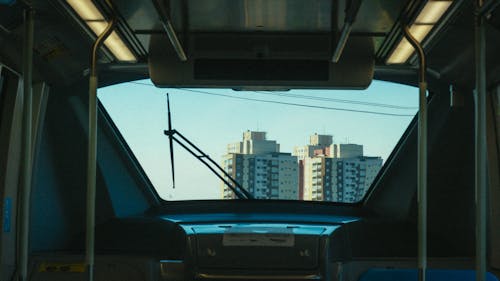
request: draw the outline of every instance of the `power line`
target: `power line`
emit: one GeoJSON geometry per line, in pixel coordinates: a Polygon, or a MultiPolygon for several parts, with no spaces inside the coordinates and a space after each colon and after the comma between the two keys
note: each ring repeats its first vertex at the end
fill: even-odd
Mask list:
{"type": "MultiPolygon", "coordinates": [[[[300,94],[296,94],[280,92],[262,91],[251,91],[257,94],[270,95],[278,96],[282,96],[294,98],[299,98],[303,99],[323,101],[343,103],[370,106],[379,107],[395,109],[408,110],[414,110],[419,108],[417,107],[396,105],[384,103],[380,103],[360,101],[333,98],[325,97],[312,96],[300,94]]],[[[145,83],[137,82],[129,82],[142,85],[152,86],[153,85],[145,83]]]]}
{"type": "Polygon", "coordinates": [[[254,91],[255,93],[260,94],[269,95],[282,96],[296,98],[307,99],[312,100],[325,101],[343,103],[361,105],[388,108],[394,109],[411,110],[417,109],[417,107],[406,106],[402,106],[390,104],[380,103],[369,102],[350,100],[341,99],[324,97],[311,96],[299,94],[285,93],[270,92],[254,91]]]}
{"type": "Polygon", "coordinates": [[[177,90],[187,91],[192,92],[210,95],[226,97],[230,98],[246,100],[253,101],[277,104],[294,106],[320,109],[340,111],[371,114],[390,116],[405,117],[412,117],[415,115],[390,113],[371,111],[363,110],[359,110],[340,108],[330,107],[311,105],[307,105],[295,103],[275,101],[265,100],[252,98],[232,96],[230,95],[216,93],[212,93],[203,91],[188,89],[181,88],[177,88],[177,90]]]}
{"type": "MultiPolygon", "coordinates": [[[[244,97],[241,97],[224,94],[207,92],[205,91],[189,89],[181,88],[174,88],[177,90],[185,91],[202,94],[216,96],[224,97],[243,100],[253,101],[267,103],[286,105],[299,107],[314,108],[319,109],[339,111],[361,113],[379,115],[387,116],[402,117],[412,117],[415,115],[405,114],[401,114],[381,112],[364,110],[358,110],[341,108],[321,106],[300,104],[296,103],[284,102],[267,100],[244,97]]],[[[154,85],[138,82],[129,82],[131,83],[140,85],[153,86],[154,88],[154,85]]]]}

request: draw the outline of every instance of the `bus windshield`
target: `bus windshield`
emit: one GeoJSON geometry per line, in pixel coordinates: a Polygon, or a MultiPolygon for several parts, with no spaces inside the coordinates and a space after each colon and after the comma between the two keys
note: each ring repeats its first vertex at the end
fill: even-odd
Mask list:
{"type": "Polygon", "coordinates": [[[234,199],[238,198],[227,184],[214,174],[180,145],[174,142],[175,188],[173,184],[169,140],[164,133],[168,125],[167,106],[167,92],[170,98],[172,128],[179,132],[219,164],[227,174],[223,178],[233,177],[254,199],[269,199],[323,201],[349,203],[359,202],[364,196],[417,111],[418,91],[413,87],[375,80],[367,90],[300,90],[278,91],[235,91],[231,89],[155,88],[149,79],[108,86],[99,90],[99,99],[162,198],[168,200],[234,199]]]}

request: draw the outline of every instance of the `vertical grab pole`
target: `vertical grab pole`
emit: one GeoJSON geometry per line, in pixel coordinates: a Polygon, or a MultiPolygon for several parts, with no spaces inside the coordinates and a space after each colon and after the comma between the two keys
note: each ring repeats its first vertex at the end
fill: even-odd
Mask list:
{"type": "Polygon", "coordinates": [[[422,281],[426,281],[427,257],[427,161],[427,101],[426,97],[427,85],[425,77],[426,69],[426,61],[425,54],[421,45],[411,34],[409,28],[405,25],[403,29],[405,37],[417,52],[419,59],[419,104],[418,127],[418,159],[417,174],[418,226],[418,280],[422,281]]]}
{"type": "Polygon", "coordinates": [[[24,11],[24,23],[25,27],[24,34],[23,61],[23,93],[24,97],[23,104],[23,134],[22,145],[23,149],[22,160],[22,184],[20,192],[21,205],[20,214],[19,246],[18,263],[19,279],[23,281],[27,280],[29,255],[29,225],[30,201],[32,178],[32,70],[34,31],[34,11],[31,7],[24,11]]]}
{"type": "Polygon", "coordinates": [[[97,60],[97,52],[107,38],[111,33],[116,23],[115,17],[113,17],[103,32],[97,38],[92,47],[90,71],[89,84],[89,117],[88,146],[87,188],[86,207],[87,212],[86,223],[86,252],[85,259],[87,267],[89,281],[93,281],[95,235],[95,212],[96,190],[96,178],[97,146],[97,92],[98,80],[96,68],[97,60]]]}
{"type": "Polygon", "coordinates": [[[487,194],[487,171],[486,116],[486,65],[485,42],[486,38],[484,20],[480,14],[480,10],[483,5],[483,0],[476,0],[475,35],[475,73],[476,79],[475,102],[475,185],[476,225],[476,250],[476,281],[486,281],[486,269],[487,263],[486,250],[487,228],[486,230],[487,218],[487,202],[486,198],[487,194]]]}

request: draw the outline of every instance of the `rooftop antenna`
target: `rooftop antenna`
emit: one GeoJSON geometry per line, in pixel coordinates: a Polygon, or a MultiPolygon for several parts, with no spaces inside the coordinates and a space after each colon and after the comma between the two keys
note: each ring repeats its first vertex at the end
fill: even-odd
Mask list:
{"type": "Polygon", "coordinates": [[[218,164],[198,147],[176,130],[172,128],[170,105],[169,99],[169,95],[167,92],[167,103],[168,125],[168,130],[164,130],[164,134],[169,137],[170,155],[172,171],[173,188],[175,188],[175,177],[174,162],[173,143],[174,141],[187,151],[206,166],[220,179],[241,199],[253,199],[253,196],[246,190],[218,164]]]}

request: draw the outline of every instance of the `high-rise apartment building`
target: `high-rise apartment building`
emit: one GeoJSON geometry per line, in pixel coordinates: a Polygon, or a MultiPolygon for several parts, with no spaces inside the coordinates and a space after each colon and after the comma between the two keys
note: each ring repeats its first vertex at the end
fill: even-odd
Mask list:
{"type": "Polygon", "coordinates": [[[352,203],[361,200],[378,173],[382,165],[382,159],[378,157],[358,156],[350,158],[335,158],[322,155],[318,155],[304,160],[304,185],[303,200],[323,201],[346,202],[352,203]]]}
{"type": "Polygon", "coordinates": [[[302,198],[304,193],[304,183],[305,179],[304,170],[304,160],[308,158],[313,157],[320,149],[322,154],[326,149],[327,151],[329,147],[333,145],[333,137],[330,135],[320,135],[316,133],[310,136],[308,145],[300,146],[295,146],[292,155],[296,156],[298,160],[299,170],[299,184],[298,188],[299,194],[299,198],[302,198]]]}
{"type": "MultiPolygon", "coordinates": [[[[265,132],[256,132],[248,131],[243,134],[243,142],[228,145],[228,154],[224,155],[222,165],[226,172],[230,175],[257,199],[299,199],[298,188],[298,170],[297,157],[293,156],[289,153],[279,153],[279,145],[276,141],[266,140],[265,132]]],[[[222,187],[222,198],[227,199],[234,198],[234,194],[223,182],[222,187]]]]}
{"type": "Polygon", "coordinates": [[[316,134],[310,137],[310,144],[305,146],[295,147],[294,154],[299,158],[299,197],[304,200],[346,202],[356,202],[361,200],[377,174],[382,165],[382,159],[379,157],[371,157],[363,156],[363,146],[356,144],[333,144],[331,136],[316,134]]]}
{"type": "MultiPolygon", "coordinates": [[[[298,199],[318,201],[357,202],[363,198],[382,165],[382,159],[378,157],[363,156],[363,146],[356,144],[333,144],[333,139],[331,135],[311,135],[309,145],[295,147],[293,154],[279,152],[279,144],[273,140],[267,140],[265,132],[258,132],[248,131],[243,134],[243,141],[227,145],[227,153],[223,158],[223,169],[257,199],[298,199]]],[[[222,197],[226,199],[236,198],[234,194],[226,185],[222,183],[222,197]]]]}

